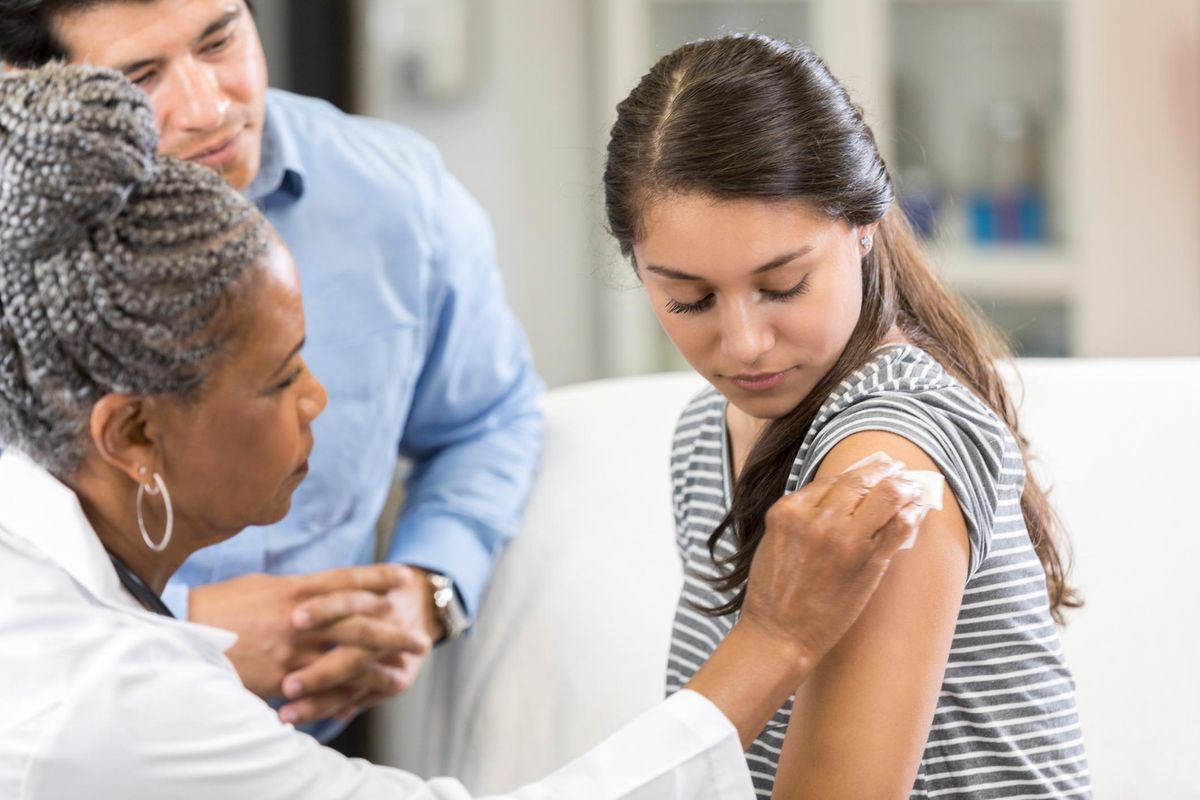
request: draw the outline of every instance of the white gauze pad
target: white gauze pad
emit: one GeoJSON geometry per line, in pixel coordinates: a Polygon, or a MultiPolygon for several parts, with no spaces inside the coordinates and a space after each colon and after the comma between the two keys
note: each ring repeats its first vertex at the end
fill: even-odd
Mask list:
{"type": "MultiPolygon", "coordinates": [[[[899,475],[921,486],[922,493],[916,502],[920,505],[939,510],[943,508],[944,487],[945,481],[943,475],[936,471],[922,470],[906,470],[899,475]]],[[[849,471],[871,463],[889,458],[884,452],[876,452],[848,467],[845,471],[849,471]]],[[[899,549],[911,549],[915,544],[916,534],[902,545],[899,549]]]]}
{"type": "MultiPolygon", "coordinates": [[[[902,472],[901,476],[920,485],[922,492],[916,503],[940,511],[943,507],[943,501],[945,480],[943,475],[937,471],[917,470],[907,470],[902,472]]],[[[911,549],[915,544],[917,534],[915,533],[901,545],[899,549],[911,549]]]]}

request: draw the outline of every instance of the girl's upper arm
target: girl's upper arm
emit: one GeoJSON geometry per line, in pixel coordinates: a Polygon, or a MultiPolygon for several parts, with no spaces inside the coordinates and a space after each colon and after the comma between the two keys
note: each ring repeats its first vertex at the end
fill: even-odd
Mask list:
{"type": "MultiPolygon", "coordinates": [[[[797,692],[777,774],[775,798],[909,798],[936,707],[968,572],[969,556],[967,525],[957,501],[947,485],[942,510],[929,511],[913,549],[900,551],[862,615],[797,692]]],[[[816,476],[835,475],[867,456],[880,450],[905,463],[909,469],[940,471],[932,459],[914,443],[898,435],[880,431],[866,431],[850,435],[833,447],[819,468],[816,476]]]]}

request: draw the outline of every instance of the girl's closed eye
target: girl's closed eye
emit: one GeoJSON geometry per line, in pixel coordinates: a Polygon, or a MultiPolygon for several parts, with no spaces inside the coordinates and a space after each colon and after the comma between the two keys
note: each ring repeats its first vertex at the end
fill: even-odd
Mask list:
{"type": "MultiPolygon", "coordinates": [[[[686,303],[669,298],[665,306],[670,313],[681,314],[694,314],[702,312],[711,307],[715,299],[714,295],[710,293],[699,300],[691,303],[686,303]]],[[[809,287],[809,278],[806,274],[803,279],[793,286],[781,291],[761,290],[761,295],[765,298],[772,301],[788,301],[805,293],[809,287]]]]}
{"type": "Polygon", "coordinates": [[[809,276],[805,275],[798,283],[791,287],[782,291],[762,290],[762,295],[771,300],[780,301],[784,301],[792,299],[805,293],[809,287],[809,276]]]}
{"type": "Polygon", "coordinates": [[[699,300],[691,303],[685,303],[669,298],[665,306],[670,313],[681,314],[694,314],[699,313],[711,307],[714,301],[714,295],[710,293],[699,300]]]}

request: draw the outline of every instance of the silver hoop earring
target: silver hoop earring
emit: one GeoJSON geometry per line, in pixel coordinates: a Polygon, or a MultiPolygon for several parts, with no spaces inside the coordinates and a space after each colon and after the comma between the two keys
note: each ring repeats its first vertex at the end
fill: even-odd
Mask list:
{"type": "Polygon", "coordinates": [[[869,235],[865,235],[860,238],[860,244],[866,251],[870,251],[873,243],[873,238],[869,235]]]}
{"type": "MultiPolygon", "coordinates": [[[[149,486],[139,483],[136,498],[136,513],[139,530],[146,545],[155,552],[162,552],[170,544],[173,528],[173,507],[167,487],[159,474],[155,472],[152,476],[155,486],[149,486]],[[155,543],[146,529],[143,513],[143,498],[146,493],[155,496],[161,495],[165,506],[166,518],[165,530],[160,542],[155,543]]],[[[138,473],[144,474],[146,468],[141,468],[138,473]]]]}

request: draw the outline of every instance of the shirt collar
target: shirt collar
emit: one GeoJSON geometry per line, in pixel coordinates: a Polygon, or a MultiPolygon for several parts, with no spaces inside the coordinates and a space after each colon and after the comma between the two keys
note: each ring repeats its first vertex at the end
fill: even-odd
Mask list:
{"type": "Polygon", "coordinates": [[[24,539],[64,569],[90,592],[99,598],[113,604],[128,607],[131,600],[120,585],[119,579],[101,542],[88,521],[75,493],[23,454],[10,448],[0,455],[0,527],[24,539]]]}
{"type": "Polygon", "coordinates": [[[268,96],[266,104],[258,173],[244,192],[247,198],[257,203],[279,192],[283,192],[294,199],[299,199],[305,191],[305,171],[296,140],[268,96]]]}

